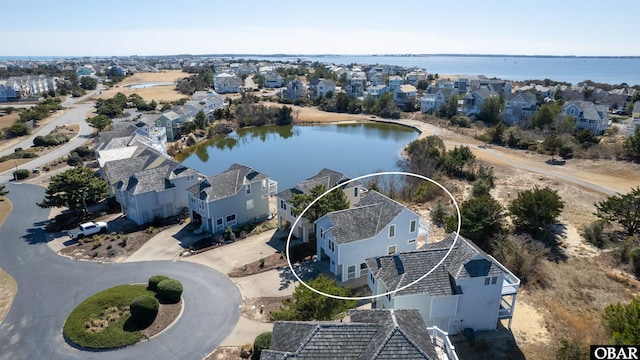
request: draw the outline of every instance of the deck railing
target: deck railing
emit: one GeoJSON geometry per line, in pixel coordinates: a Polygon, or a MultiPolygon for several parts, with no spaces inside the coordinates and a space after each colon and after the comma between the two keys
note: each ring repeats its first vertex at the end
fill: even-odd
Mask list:
{"type": "Polygon", "coordinates": [[[456,352],[455,351],[455,347],[452,343],[449,338],[448,333],[434,326],[435,327],[427,327],[428,332],[431,338],[434,345],[439,347],[444,350],[449,359],[450,360],[459,360],[456,352]]]}

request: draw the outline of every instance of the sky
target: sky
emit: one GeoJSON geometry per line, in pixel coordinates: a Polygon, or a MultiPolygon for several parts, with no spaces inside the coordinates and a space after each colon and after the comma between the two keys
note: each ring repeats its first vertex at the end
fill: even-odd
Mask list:
{"type": "Polygon", "coordinates": [[[606,56],[640,56],[640,34],[639,26],[640,0],[528,0],[369,0],[363,1],[341,0],[306,1],[296,0],[178,0],[120,0],[98,1],[88,0],[0,0],[0,56],[102,56],[204,54],[474,54],[606,56]]]}

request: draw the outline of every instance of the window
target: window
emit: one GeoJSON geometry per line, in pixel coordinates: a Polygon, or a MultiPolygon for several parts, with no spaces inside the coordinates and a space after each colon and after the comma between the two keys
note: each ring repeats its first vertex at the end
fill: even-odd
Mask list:
{"type": "Polygon", "coordinates": [[[354,188],[354,197],[358,197],[358,193],[359,189],[357,186],[354,188]]]}
{"type": "Polygon", "coordinates": [[[287,206],[286,208],[286,204],[284,200],[280,200],[280,207],[284,210],[286,210],[287,206]]]}
{"type": "Polygon", "coordinates": [[[262,183],[262,189],[263,191],[267,189],[267,179],[263,179],[261,185],[262,183]]]}
{"type": "Polygon", "coordinates": [[[416,241],[416,239],[414,238],[412,239],[410,239],[406,242],[409,244],[415,243],[416,241]]]}
{"type": "Polygon", "coordinates": [[[223,224],[223,220],[222,218],[218,218],[216,221],[216,225],[218,226],[222,226],[223,224]]]}
{"type": "Polygon", "coordinates": [[[492,285],[496,284],[497,280],[497,276],[496,278],[495,276],[491,278],[491,283],[492,285]]]}
{"type": "Polygon", "coordinates": [[[194,203],[195,205],[195,199],[196,201],[195,197],[191,196],[193,197],[190,197],[191,203],[194,203]]]}
{"type": "Polygon", "coordinates": [[[417,221],[416,220],[412,220],[410,223],[410,232],[412,233],[416,231],[417,223],[417,221]]]}
{"type": "Polygon", "coordinates": [[[335,252],[334,249],[335,251],[334,246],[334,242],[330,240],[329,241],[329,249],[331,252],[335,252]]]}
{"type": "Polygon", "coordinates": [[[392,255],[396,253],[396,245],[392,245],[388,247],[388,252],[387,250],[388,255],[392,255]]]}
{"type": "Polygon", "coordinates": [[[251,193],[251,184],[247,184],[246,187],[246,195],[250,195],[251,193]]]}
{"type": "Polygon", "coordinates": [[[290,207],[290,214],[292,217],[296,217],[294,210],[294,207],[290,207]]]}
{"type": "Polygon", "coordinates": [[[361,263],[360,266],[360,274],[359,274],[362,278],[362,276],[366,276],[368,270],[367,267],[366,263],[361,263]]]}
{"type": "Polygon", "coordinates": [[[226,216],[226,222],[228,226],[232,226],[236,224],[236,214],[234,214],[226,216]]]}
{"type": "Polygon", "coordinates": [[[390,225],[389,230],[389,238],[393,238],[395,235],[395,225],[390,225]]]}
{"type": "Polygon", "coordinates": [[[490,279],[488,276],[486,279],[485,277],[484,284],[485,285],[489,285],[490,283],[490,279]]]}
{"type": "Polygon", "coordinates": [[[254,200],[252,199],[248,200],[247,199],[246,206],[247,210],[253,209],[254,207],[254,200]]]}
{"type": "Polygon", "coordinates": [[[355,265],[350,265],[352,266],[348,266],[347,275],[347,279],[354,279],[355,277],[355,265]]]}
{"type": "Polygon", "coordinates": [[[320,237],[324,239],[324,229],[322,228],[320,228],[320,237]]]}
{"type": "Polygon", "coordinates": [[[157,127],[161,127],[161,122],[159,119],[157,122],[156,120],[156,125],[157,127]]]}
{"type": "Polygon", "coordinates": [[[204,210],[204,201],[199,201],[199,208],[202,210],[204,210]]]}
{"type": "Polygon", "coordinates": [[[373,275],[373,273],[370,274],[370,279],[373,284],[375,284],[375,279],[373,275]]]}

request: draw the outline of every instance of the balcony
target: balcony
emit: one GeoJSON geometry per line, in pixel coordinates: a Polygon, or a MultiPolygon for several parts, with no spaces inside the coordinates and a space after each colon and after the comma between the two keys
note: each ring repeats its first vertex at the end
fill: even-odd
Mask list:
{"type": "Polygon", "coordinates": [[[427,330],[440,360],[457,360],[459,359],[455,351],[455,347],[452,343],[449,338],[448,333],[443,331],[437,327],[427,327],[427,330]]]}
{"type": "Polygon", "coordinates": [[[277,181],[272,180],[268,180],[268,194],[271,195],[275,195],[277,192],[277,181]]]}

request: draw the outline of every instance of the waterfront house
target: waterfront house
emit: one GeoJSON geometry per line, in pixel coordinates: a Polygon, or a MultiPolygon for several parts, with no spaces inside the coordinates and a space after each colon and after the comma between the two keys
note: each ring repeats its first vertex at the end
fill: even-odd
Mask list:
{"type": "Polygon", "coordinates": [[[282,94],[283,98],[290,99],[294,100],[299,98],[303,98],[307,96],[307,86],[301,82],[297,79],[294,79],[286,84],[286,89],[283,90],[282,94]]]}
{"type": "Polygon", "coordinates": [[[529,93],[511,93],[505,96],[505,104],[503,117],[503,121],[507,124],[516,124],[524,120],[528,120],[537,109],[537,100],[535,94],[529,93]]]}
{"type": "Polygon", "coordinates": [[[588,129],[595,135],[600,135],[612,124],[608,114],[608,107],[601,105],[597,105],[589,101],[569,101],[564,104],[562,111],[564,115],[574,117],[576,120],[576,130],[588,129]]]}
{"type": "Polygon", "coordinates": [[[309,82],[308,89],[308,94],[311,99],[316,99],[320,97],[326,97],[329,92],[335,93],[336,89],[336,85],[334,81],[329,79],[313,79],[309,82]]]}
{"type": "Polygon", "coordinates": [[[447,103],[452,95],[457,95],[456,90],[452,88],[438,87],[428,89],[420,100],[420,108],[422,113],[431,112],[437,112],[443,105],[447,103]]]}
{"type": "Polygon", "coordinates": [[[260,360],[295,359],[403,359],[458,360],[457,354],[447,334],[434,327],[426,328],[418,310],[367,310],[350,310],[349,315],[350,322],[311,321],[307,322],[295,321],[274,321],[271,341],[268,349],[262,350],[260,360]]]}
{"type": "Polygon", "coordinates": [[[371,85],[373,86],[369,86],[366,90],[367,95],[372,97],[375,99],[379,99],[381,95],[388,93],[389,93],[389,89],[390,88],[385,85],[371,85]]]}
{"type": "MultiPolygon", "coordinates": [[[[294,207],[291,201],[296,194],[309,194],[312,188],[322,184],[327,190],[339,184],[345,184],[342,188],[350,204],[358,203],[361,195],[365,189],[358,182],[349,182],[349,178],[341,173],[325,168],[315,175],[289,189],[284,190],[276,195],[277,215],[279,229],[286,229],[291,227],[295,223],[298,218],[294,211],[294,207]]],[[[298,222],[292,233],[294,237],[301,238],[304,242],[308,242],[315,235],[315,226],[303,217],[298,222]]]]}
{"type": "Polygon", "coordinates": [[[477,331],[496,329],[498,321],[508,318],[510,327],[516,303],[520,280],[494,258],[484,252],[469,240],[460,235],[456,241],[454,232],[439,242],[426,244],[418,250],[368,258],[365,263],[369,272],[368,283],[373,295],[392,293],[378,298],[372,303],[372,308],[383,309],[418,309],[427,326],[435,326],[450,334],[456,334],[468,328],[477,331]],[[433,269],[430,274],[415,284],[408,286],[433,269]],[[446,256],[444,262],[437,264],[446,256]]]}
{"type": "Polygon", "coordinates": [[[481,89],[470,92],[467,92],[461,101],[460,100],[461,105],[457,111],[467,116],[473,117],[477,116],[480,112],[483,103],[489,98],[498,96],[497,92],[486,89],[481,89]]]}
{"type": "Polygon", "coordinates": [[[218,234],[223,232],[229,227],[233,228],[248,223],[253,223],[270,218],[272,214],[269,205],[269,196],[277,193],[277,182],[270,180],[269,176],[242,165],[233,164],[225,171],[219,174],[200,179],[197,183],[187,189],[188,194],[189,212],[192,223],[199,224],[202,231],[218,234]]]}
{"type": "Polygon", "coordinates": [[[117,160],[107,161],[101,169],[103,176],[108,182],[117,202],[121,205],[121,210],[125,216],[139,225],[147,223],[157,218],[164,218],[184,213],[188,207],[188,201],[186,189],[196,184],[198,180],[198,173],[194,170],[174,161],[167,156],[152,148],[141,144],[131,156],[117,160]]]}
{"type": "Polygon", "coordinates": [[[408,84],[404,84],[399,87],[394,93],[394,100],[398,106],[404,109],[411,104],[415,104],[416,97],[417,93],[417,90],[415,86],[408,84]]]}
{"type": "Polygon", "coordinates": [[[420,216],[399,203],[373,190],[369,190],[361,196],[360,201],[347,209],[328,213],[316,221],[317,258],[321,261],[327,261],[329,265],[329,271],[334,274],[339,281],[343,282],[366,276],[367,270],[365,259],[377,256],[394,254],[407,251],[415,250],[417,242],[419,236],[427,236],[428,226],[426,222],[421,220],[420,216]]]}

